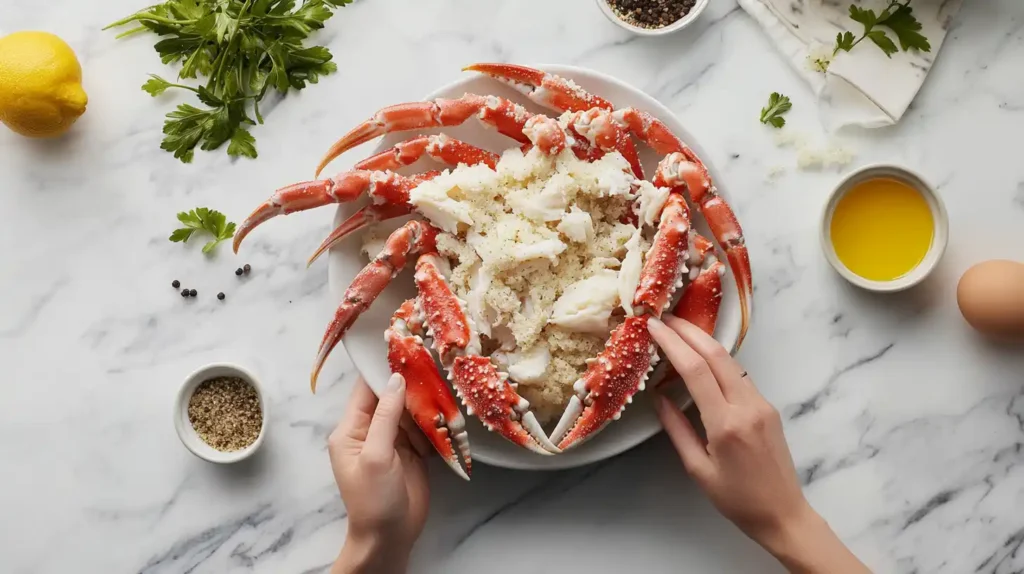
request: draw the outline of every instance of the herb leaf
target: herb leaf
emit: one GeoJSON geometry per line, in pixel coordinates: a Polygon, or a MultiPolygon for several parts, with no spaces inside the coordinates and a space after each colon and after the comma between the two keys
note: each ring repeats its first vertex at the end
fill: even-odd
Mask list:
{"type": "MultiPolygon", "coordinates": [[[[889,0],[889,4],[879,13],[853,5],[849,7],[849,17],[863,26],[863,32],[859,38],[849,31],[837,34],[836,41],[832,54],[834,56],[841,50],[849,52],[864,39],[869,39],[889,57],[901,49],[905,51],[912,49],[930,53],[931,47],[926,37],[921,34],[922,25],[913,14],[910,4],[911,0],[889,0]],[[899,49],[884,31],[875,27],[883,27],[893,31],[900,43],[899,49]]],[[[818,66],[821,71],[827,70],[827,64],[818,66]]]]}
{"type": "Polygon", "coordinates": [[[895,44],[882,30],[873,30],[865,35],[874,43],[889,57],[894,53],[899,51],[895,44]]]}
{"type": "Polygon", "coordinates": [[[166,116],[161,147],[185,163],[193,160],[195,147],[213,151],[228,142],[227,154],[256,158],[255,138],[241,125],[257,123],[249,117],[250,107],[258,122],[263,123],[258,104],[271,88],[283,94],[292,89],[300,90],[337,70],[332,54],[324,47],[303,45],[309,34],[324,27],[337,8],[350,4],[352,0],[165,0],[106,27],[132,26],[118,37],[148,31],[160,37],[154,47],[164,64],[180,63],[179,79],[203,79],[198,86],[183,85],[152,74],[141,88],[154,97],[172,88],[191,90],[205,108],[183,103],[166,116]]]}
{"type": "Polygon", "coordinates": [[[233,222],[227,222],[226,217],[221,212],[207,208],[197,208],[187,212],[181,212],[177,214],[177,219],[184,226],[173,231],[168,240],[174,242],[187,242],[196,231],[205,231],[215,238],[204,245],[202,252],[208,254],[212,252],[219,243],[233,237],[237,225],[233,222]]]}
{"type": "Polygon", "coordinates": [[[779,129],[785,125],[785,119],[781,116],[791,109],[792,105],[788,97],[773,91],[769,98],[768,106],[761,109],[760,121],[764,124],[769,124],[779,129]]]}
{"type": "Polygon", "coordinates": [[[913,14],[909,3],[901,4],[886,20],[878,22],[878,25],[891,29],[897,36],[902,50],[915,49],[924,52],[931,52],[930,42],[920,32],[922,25],[913,14]]]}

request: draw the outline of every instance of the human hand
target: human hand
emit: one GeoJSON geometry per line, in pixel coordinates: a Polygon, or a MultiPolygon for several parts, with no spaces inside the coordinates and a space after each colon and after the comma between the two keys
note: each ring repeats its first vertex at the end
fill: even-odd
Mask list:
{"type": "Polygon", "coordinates": [[[655,319],[649,320],[649,329],[656,342],[683,379],[698,409],[707,434],[707,443],[699,436],[687,418],[665,396],[659,396],[656,402],[659,418],[678,452],[686,469],[721,513],[795,572],[864,572],[868,571],[833,533],[826,523],[810,506],[803,494],[785,438],[779,413],[758,391],[744,369],[716,340],[691,323],[675,317],[666,317],[664,323],[655,319]]]}
{"type": "Polygon", "coordinates": [[[344,547],[332,570],[332,574],[369,572],[382,573],[405,572],[411,547],[421,533],[427,516],[429,495],[425,456],[432,450],[429,444],[415,427],[408,432],[400,426],[405,410],[405,380],[397,374],[391,377],[379,402],[362,377],[357,381],[344,416],[329,438],[329,453],[333,472],[348,513],[349,527],[344,547]]]}

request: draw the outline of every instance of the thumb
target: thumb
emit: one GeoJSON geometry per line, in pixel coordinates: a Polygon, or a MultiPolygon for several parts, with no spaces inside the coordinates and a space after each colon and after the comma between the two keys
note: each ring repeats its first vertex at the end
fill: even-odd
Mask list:
{"type": "Polygon", "coordinates": [[[369,427],[363,452],[370,452],[378,454],[393,452],[401,418],[405,408],[405,392],[406,388],[404,376],[396,373],[391,376],[377,406],[369,427]]]}
{"type": "Polygon", "coordinates": [[[709,454],[701,439],[690,422],[680,410],[663,395],[658,395],[655,402],[657,413],[665,430],[676,449],[688,473],[699,480],[709,475],[713,469],[709,454]]]}

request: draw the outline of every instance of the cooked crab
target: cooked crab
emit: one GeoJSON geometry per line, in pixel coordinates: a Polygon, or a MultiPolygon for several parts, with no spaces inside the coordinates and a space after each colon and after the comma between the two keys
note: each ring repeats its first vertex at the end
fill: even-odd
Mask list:
{"type": "MultiPolygon", "coordinates": [[[[415,282],[419,295],[400,306],[386,332],[390,368],[407,378],[407,409],[448,465],[464,479],[471,473],[471,452],[463,417],[423,340],[428,337],[468,414],[477,416],[487,429],[539,454],[555,454],[581,443],[618,418],[635,393],[642,390],[658,356],[646,323],[671,305],[690,262],[690,280],[672,311],[712,333],[717,316],[724,266],[714,256],[714,244],[692,232],[686,195],[708,223],[736,276],[743,319],[739,342],[747,329],[752,280],[741,229],[731,209],[717,193],[703,164],[663,123],[637,108],[618,109],[563,78],[525,67],[500,64],[477,64],[468,68],[505,81],[541,105],[564,112],[558,120],[530,112],[501,97],[467,94],[460,98],[401,104],[382,109],[335,144],[321,162],[317,174],[334,158],[353,147],[386,133],[457,125],[474,116],[522,145],[500,155],[442,135],[418,136],[357,164],[354,169],[331,178],[299,183],[281,189],[254,211],[235,234],[234,251],[253,228],[274,216],[369,196],[371,202],[336,228],[314,253],[311,261],[349,235],[373,223],[416,212],[424,219],[412,219],[389,236],[379,254],[354,278],[324,336],[311,377],[313,388],[324,361],[351,325],[411,259],[416,258],[415,282]],[[636,237],[604,275],[615,283],[614,296],[597,305],[586,289],[576,289],[571,311],[595,314],[606,328],[604,348],[589,361],[573,387],[574,392],[550,438],[503,367],[508,367],[508,352],[519,350],[512,342],[496,346],[492,325],[455,292],[450,281],[453,250],[438,249],[439,239],[464,243],[475,222],[459,203],[463,195],[456,185],[436,189],[447,178],[474,165],[487,178],[510,153],[574,165],[596,161],[618,165],[616,193],[630,208],[619,214],[624,224],[636,226],[636,237]],[[652,182],[645,182],[633,140],[634,135],[663,156],[652,182]],[[392,171],[425,156],[459,168],[404,177],[392,171]]],[[[563,201],[543,223],[571,237],[578,225],[562,225],[578,214],[563,201]]],[[[541,258],[549,247],[529,245],[520,250],[541,258]]],[[[558,295],[569,298],[569,288],[558,295]]]]}

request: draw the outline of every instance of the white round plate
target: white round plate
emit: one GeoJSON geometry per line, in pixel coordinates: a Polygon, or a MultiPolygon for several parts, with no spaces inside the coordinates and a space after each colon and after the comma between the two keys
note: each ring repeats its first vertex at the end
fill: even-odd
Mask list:
{"type": "MultiPolygon", "coordinates": [[[[514,469],[549,470],[575,467],[612,457],[641,443],[661,430],[647,392],[639,393],[618,421],[614,421],[592,439],[559,455],[542,456],[523,449],[484,429],[475,417],[467,417],[473,460],[492,465],[514,469]]],[[[397,277],[350,329],[343,339],[344,346],[352,361],[374,391],[380,393],[390,375],[384,334],[393,313],[404,300],[416,296],[411,271],[408,269],[397,277]]],[[[574,80],[585,89],[610,100],[618,107],[635,107],[648,112],[664,121],[672,131],[689,144],[707,166],[720,193],[729,200],[722,176],[708,162],[708,156],[686,129],[665,106],[641,91],[609,76],[584,68],[556,65],[540,65],[536,68],[574,80]]],[[[425,99],[461,97],[465,92],[498,95],[520,103],[533,112],[558,115],[531,103],[521,94],[493,79],[476,73],[468,73],[464,77],[427,95],[425,99]]],[[[368,260],[360,253],[361,237],[352,237],[329,253],[329,285],[335,300],[340,301],[345,288],[368,260]]],[[[728,349],[733,349],[739,333],[741,318],[736,288],[730,271],[723,279],[724,295],[715,337],[728,349]]],[[[443,129],[445,134],[497,152],[515,145],[513,141],[480,125],[474,118],[462,125],[443,129]]],[[[443,130],[425,130],[385,135],[371,153],[366,146],[348,153],[348,165],[420,133],[438,133],[443,130]]],[[[646,175],[652,177],[660,157],[641,144],[641,158],[646,175]]],[[[339,205],[335,221],[336,226],[365,203],[339,205]]],[[[423,160],[404,169],[402,173],[415,173],[438,168],[437,164],[423,160]]],[[[710,238],[710,232],[700,216],[695,214],[695,225],[702,234],[710,238]]],[[[344,164],[336,161],[329,169],[338,173],[344,164]]],[[[684,392],[677,395],[681,403],[689,401],[684,392]]],[[[382,106],[399,102],[383,102],[382,106]]],[[[665,369],[656,369],[655,376],[665,369]]],[[[394,221],[396,228],[402,221],[394,221]]]]}

